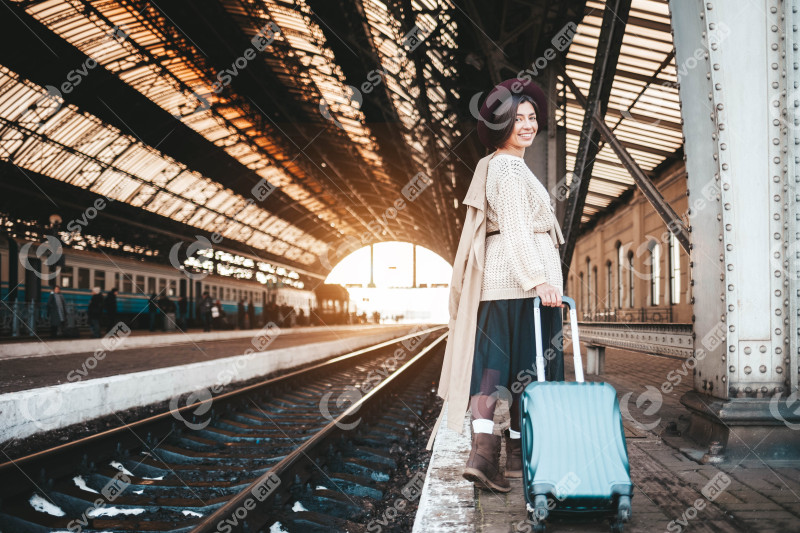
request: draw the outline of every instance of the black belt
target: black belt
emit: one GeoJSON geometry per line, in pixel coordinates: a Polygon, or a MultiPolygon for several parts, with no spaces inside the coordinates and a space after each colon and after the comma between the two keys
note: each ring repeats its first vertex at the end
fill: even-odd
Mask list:
{"type": "Polygon", "coordinates": [[[492,230],[494,231],[487,232],[486,235],[487,237],[490,236],[498,234],[500,234],[500,230],[492,230]]]}

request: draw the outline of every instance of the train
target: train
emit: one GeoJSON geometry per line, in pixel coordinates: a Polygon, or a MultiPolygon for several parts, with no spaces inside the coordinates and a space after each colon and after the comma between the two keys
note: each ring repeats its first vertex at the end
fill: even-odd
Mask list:
{"type": "MultiPolygon", "coordinates": [[[[141,259],[107,254],[103,251],[74,249],[65,246],[58,249],[58,265],[42,248],[47,248],[47,241],[29,241],[9,237],[0,244],[0,335],[18,334],[22,323],[23,333],[32,334],[37,330],[48,327],[46,313],[47,303],[53,286],[57,284],[66,300],[71,321],[78,327],[87,326],[86,310],[94,287],[99,287],[103,294],[117,287],[117,317],[135,329],[149,326],[148,304],[151,294],[165,295],[174,302],[184,296],[187,301],[185,322],[192,327],[200,324],[197,305],[204,292],[208,291],[212,299],[219,302],[223,317],[228,317],[221,327],[235,327],[239,301],[251,306],[262,324],[265,320],[265,311],[271,302],[278,306],[287,306],[294,309],[292,324],[349,323],[347,314],[332,314],[327,311],[332,297],[330,287],[320,279],[285,267],[255,259],[222,252],[208,270],[191,272],[143,255],[141,259]],[[325,306],[318,308],[316,291],[322,291],[325,306]]],[[[334,291],[334,297],[345,300],[336,304],[337,309],[349,309],[346,291],[334,291]]]]}

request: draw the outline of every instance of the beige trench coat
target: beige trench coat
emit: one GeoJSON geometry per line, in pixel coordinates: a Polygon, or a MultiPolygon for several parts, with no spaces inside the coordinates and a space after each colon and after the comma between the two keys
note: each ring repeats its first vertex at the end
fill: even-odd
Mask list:
{"type": "MultiPolygon", "coordinates": [[[[459,433],[463,431],[463,420],[468,408],[473,359],[477,325],[477,314],[481,291],[484,261],[486,230],[486,181],[489,161],[497,152],[493,152],[479,161],[463,204],[468,207],[453,267],[449,299],[449,332],[439,384],[438,395],[444,399],[444,404],[426,448],[431,449],[446,410],[448,414],[448,427],[459,433]]],[[[550,233],[557,248],[564,241],[555,216],[553,216],[554,226],[550,233]]]]}

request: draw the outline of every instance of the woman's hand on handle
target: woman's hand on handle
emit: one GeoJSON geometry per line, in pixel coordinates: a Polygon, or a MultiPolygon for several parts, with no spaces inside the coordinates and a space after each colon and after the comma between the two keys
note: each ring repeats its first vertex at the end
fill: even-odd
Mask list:
{"type": "Polygon", "coordinates": [[[563,307],[560,294],[557,288],[547,283],[543,283],[535,287],[537,296],[541,298],[542,305],[554,307],[563,307]]]}

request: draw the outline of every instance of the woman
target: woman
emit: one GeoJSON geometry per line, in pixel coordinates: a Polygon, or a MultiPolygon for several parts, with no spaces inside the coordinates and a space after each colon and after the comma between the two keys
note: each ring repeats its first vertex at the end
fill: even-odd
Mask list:
{"type": "Polygon", "coordinates": [[[472,413],[472,447],[463,476],[482,488],[508,493],[510,485],[506,477],[522,477],[519,398],[525,385],[536,378],[533,302],[535,296],[542,298],[542,319],[546,380],[563,380],[563,355],[560,344],[563,281],[557,248],[563,241],[551,204],[549,193],[529,169],[523,158],[525,149],[531,145],[541,123],[545,122],[546,99],[536,84],[512,78],[495,87],[482,107],[478,130],[482,142],[494,152],[480,161],[464,202],[468,209],[455,262],[450,297],[450,330],[439,392],[447,403],[449,427],[460,432],[467,405],[472,413]],[[493,414],[498,395],[510,400],[511,429],[506,432],[506,468],[504,477],[499,466],[500,436],[494,434],[493,414]]]}

